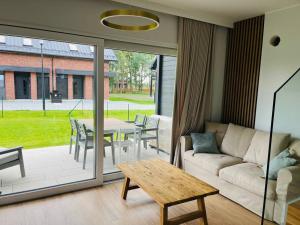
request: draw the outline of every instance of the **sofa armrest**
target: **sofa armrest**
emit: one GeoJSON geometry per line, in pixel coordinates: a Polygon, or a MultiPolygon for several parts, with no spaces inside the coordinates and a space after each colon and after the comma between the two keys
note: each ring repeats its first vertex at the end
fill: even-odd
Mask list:
{"type": "Polygon", "coordinates": [[[277,198],[280,200],[287,201],[295,199],[300,197],[300,165],[295,165],[297,166],[293,166],[281,169],[278,174],[277,184],[276,188],[277,198]]]}
{"type": "Polygon", "coordinates": [[[193,149],[191,136],[181,136],[180,139],[180,148],[182,149],[180,149],[182,168],[185,169],[184,154],[186,151],[191,150],[193,149]]]}
{"type": "Polygon", "coordinates": [[[181,152],[184,153],[186,151],[191,150],[193,149],[191,136],[181,136],[180,140],[181,146],[181,152]]]}

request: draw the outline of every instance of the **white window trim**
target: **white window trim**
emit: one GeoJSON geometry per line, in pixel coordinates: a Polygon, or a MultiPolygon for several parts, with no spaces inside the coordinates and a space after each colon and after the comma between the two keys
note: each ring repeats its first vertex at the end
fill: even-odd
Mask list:
{"type": "Polygon", "coordinates": [[[6,37],[4,35],[0,35],[0,42],[1,44],[5,44],[6,42],[6,37]]]}
{"type": "Polygon", "coordinates": [[[32,39],[30,38],[23,38],[23,45],[26,46],[32,46],[32,39]]]}
{"type": "Polygon", "coordinates": [[[90,46],[90,50],[93,54],[95,49],[94,46],[90,46]]]}
{"type": "Polygon", "coordinates": [[[69,47],[71,51],[78,51],[78,46],[76,44],[70,43],[69,42],[69,47]]]}

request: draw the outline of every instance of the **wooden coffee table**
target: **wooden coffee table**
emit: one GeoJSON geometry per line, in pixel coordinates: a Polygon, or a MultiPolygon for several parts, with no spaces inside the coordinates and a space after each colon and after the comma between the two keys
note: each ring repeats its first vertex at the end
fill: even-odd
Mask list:
{"type": "Polygon", "coordinates": [[[160,225],[175,225],[187,222],[188,221],[196,219],[203,219],[204,225],[208,224],[207,219],[204,198],[209,195],[217,194],[219,191],[211,186],[168,163],[159,159],[154,159],[152,160],[144,160],[136,162],[119,164],[118,168],[124,173],[125,177],[122,193],[122,198],[126,200],[128,191],[133,189],[142,188],[145,192],[149,194],[160,207],[160,225]],[[168,207],[191,201],[197,200],[198,210],[174,218],[168,219],[168,207]],[[129,185],[132,180],[135,185],[129,185]]]}

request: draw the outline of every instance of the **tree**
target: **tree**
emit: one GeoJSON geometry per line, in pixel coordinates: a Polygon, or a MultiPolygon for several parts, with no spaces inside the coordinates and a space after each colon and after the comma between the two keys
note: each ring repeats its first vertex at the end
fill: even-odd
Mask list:
{"type": "Polygon", "coordinates": [[[112,71],[115,71],[117,75],[113,78],[114,86],[116,86],[118,92],[125,92],[125,82],[129,88],[131,92],[136,91],[143,92],[144,82],[150,81],[151,75],[151,70],[150,68],[156,56],[152,54],[148,54],[135,52],[123,51],[115,50],[116,58],[117,56],[117,61],[113,63],[111,67],[112,71]]]}

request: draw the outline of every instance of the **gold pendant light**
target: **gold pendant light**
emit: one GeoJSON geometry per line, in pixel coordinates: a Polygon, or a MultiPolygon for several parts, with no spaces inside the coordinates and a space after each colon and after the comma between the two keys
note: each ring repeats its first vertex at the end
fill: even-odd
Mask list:
{"type": "Polygon", "coordinates": [[[141,10],[120,9],[115,10],[106,11],[100,15],[100,19],[102,24],[110,28],[128,31],[144,31],[157,29],[159,26],[159,17],[151,13],[141,10]],[[137,25],[123,25],[115,23],[109,22],[108,19],[111,18],[121,17],[122,16],[134,17],[146,19],[152,21],[148,24],[139,26],[137,25]]]}

